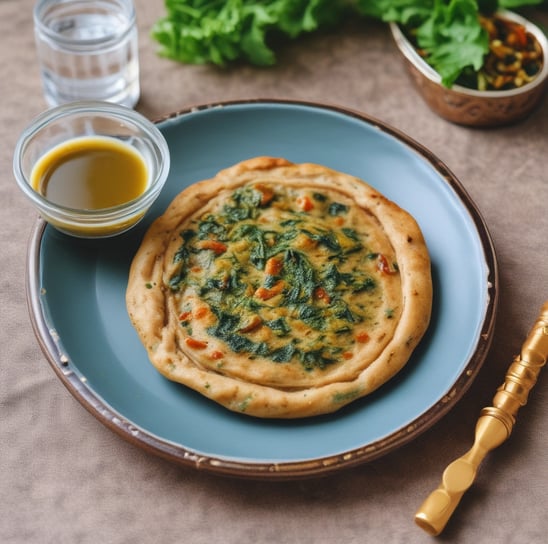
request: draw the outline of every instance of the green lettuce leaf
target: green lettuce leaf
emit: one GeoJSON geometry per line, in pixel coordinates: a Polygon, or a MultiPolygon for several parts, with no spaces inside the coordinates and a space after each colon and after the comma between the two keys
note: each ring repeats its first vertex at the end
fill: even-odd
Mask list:
{"type": "Polygon", "coordinates": [[[278,35],[294,38],[305,32],[312,32],[322,26],[338,22],[347,6],[345,2],[326,0],[165,0],[166,16],[157,21],[151,30],[151,35],[160,45],[159,54],[185,63],[213,63],[221,66],[238,59],[243,59],[253,64],[266,66],[274,64],[276,60],[274,51],[269,42],[270,37],[278,35]]]}
{"type": "Polygon", "coordinates": [[[498,0],[498,3],[501,8],[509,9],[513,9],[529,5],[539,5],[546,2],[546,0],[498,0]]]}
{"type": "Polygon", "coordinates": [[[430,15],[434,5],[434,0],[357,0],[356,5],[358,10],[361,14],[375,18],[385,22],[394,22],[404,26],[417,26],[426,20],[430,15]]]}
{"type": "Polygon", "coordinates": [[[465,68],[471,67],[477,71],[482,67],[485,57],[489,49],[489,40],[488,33],[480,24],[478,16],[478,7],[475,0],[451,0],[448,4],[440,0],[436,0],[430,17],[416,29],[416,38],[418,46],[426,52],[426,60],[441,76],[443,85],[450,87],[465,68]]]}
{"type": "Polygon", "coordinates": [[[466,67],[472,67],[477,70],[482,66],[485,55],[488,51],[488,36],[479,23],[478,15],[479,11],[478,4],[475,0],[357,0],[357,6],[361,13],[389,22],[394,22],[400,25],[407,33],[412,34],[418,46],[425,54],[425,60],[441,75],[443,85],[450,87],[466,67]]]}
{"type": "Polygon", "coordinates": [[[425,59],[441,76],[443,85],[451,86],[463,71],[479,70],[488,51],[488,35],[479,22],[478,13],[485,11],[491,12],[498,6],[508,8],[542,4],[542,0],[243,0],[165,0],[166,16],[156,22],[150,35],[159,43],[159,54],[181,62],[198,64],[210,63],[222,66],[239,59],[255,65],[268,66],[276,62],[274,47],[278,38],[293,39],[303,34],[340,22],[345,14],[349,13],[386,22],[394,22],[402,26],[406,32],[412,34],[417,44],[426,54],[425,59]]]}

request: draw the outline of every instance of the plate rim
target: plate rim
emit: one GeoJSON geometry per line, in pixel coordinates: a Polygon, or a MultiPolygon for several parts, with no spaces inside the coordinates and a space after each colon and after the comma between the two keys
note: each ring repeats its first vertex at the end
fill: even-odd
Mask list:
{"type": "Polygon", "coordinates": [[[186,115],[215,108],[248,105],[272,105],[299,106],[328,111],[354,118],[386,133],[416,152],[433,167],[443,180],[456,194],[460,203],[469,215],[479,239],[486,269],[487,302],[484,309],[477,341],[464,367],[448,391],[444,392],[438,401],[406,425],[378,440],[339,454],[295,461],[255,461],[200,453],[188,447],[157,436],[132,422],[110,406],[69,367],[69,360],[60,348],[54,331],[50,330],[40,299],[40,260],[41,246],[47,223],[39,216],[32,229],[28,244],[25,288],[28,309],[33,330],[42,352],[60,380],[73,396],[89,413],[122,438],[148,452],[178,464],[216,474],[251,479],[289,480],[324,475],[377,459],[405,445],[433,426],[455,406],[472,384],[483,364],[492,342],[498,306],[498,265],[494,244],[486,224],[477,206],[456,176],[433,152],[400,130],[366,113],[344,106],[322,102],[273,98],[254,98],[213,102],[188,106],[155,119],[156,124],[178,119],[186,115]]]}

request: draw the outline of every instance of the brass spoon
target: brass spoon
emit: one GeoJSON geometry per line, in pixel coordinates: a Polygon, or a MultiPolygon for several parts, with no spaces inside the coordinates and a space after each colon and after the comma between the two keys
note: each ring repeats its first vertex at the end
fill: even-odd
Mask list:
{"type": "Polygon", "coordinates": [[[510,436],[518,410],[527,403],[528,395],[535,383],[542,367],[546,364],[548,353],[548,300],[543,305],[534,325],[522,347],[520,355],[516,356],[506,374],[505,381],[498,389],[493,399],[493,406],[484,408],[481,412],[475,428],[475,438],[472,448],[461,457],[454,461],[445,469],[439,487],[428,496],[415,515],[416,524],[431,535],[436,536],[442,532],[465,492],[474,482],[479,465],[488,452],[499,446],[510,436]]]}

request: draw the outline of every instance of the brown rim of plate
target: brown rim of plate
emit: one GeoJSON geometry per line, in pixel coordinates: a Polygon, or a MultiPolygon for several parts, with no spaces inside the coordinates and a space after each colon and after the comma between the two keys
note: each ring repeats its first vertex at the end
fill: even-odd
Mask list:
{"type": "Polygon", "coordinates": [[[220,107],[253,104],[272,104],[304,106],[336,112],[365,122],[404,143],[430,163],[455,192],[468,211],[481,241],[487,268],[487,293],[488,299],[478,341],[473,353],[452,387],[436,403],[414,420],[384,438],[349,451],[330,456],[290,462],[256,462],[205,455],[159,437],[135,425],[107,405],[95,393],[68,365],[68,359],[58,348],[56,334],[49,329],[40,302],[40,287],[36,281],[39,276],[41,242],[47,223],[39,217],[31,232],[27,254],[26,283],[27,303],[33,329],[43,353],[59,378],[72,395],[98,420],[128,442],[158,456],[181,465],[221,475],[250,479],[281,480],[297,479],[324,475],[374,460],[406,444],[427,430],[447,414],[472,384],[482,365],[490,347],[493,335],[498,303],[498,267],[493,243],[485,223],[476,206],[462,185],[445,164],[426,148],[402,132],[366,114],[341,106],[307,101],[257,98],[245,100],[236,100],[189,107],[167,115],[155,121],[159,123],[193,112],[220,107]]]}

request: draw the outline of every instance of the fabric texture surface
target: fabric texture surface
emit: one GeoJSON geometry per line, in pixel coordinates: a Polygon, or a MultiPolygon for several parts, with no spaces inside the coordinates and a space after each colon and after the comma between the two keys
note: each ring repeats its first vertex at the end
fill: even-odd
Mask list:
{"type": "MultiPolygon", "coordinates": [[[[331,103],[362,111],[401,130],[431,150],[456,174],[482,213],[494,240],[500,268],[499,309],[492,347],[476,380],[450,413],[411,443],[373,462],[322,478],[283,482],[236,480],[174,465],[125,442],[89,414],[66,390],[48,364],[33,334],[26,303],[25,273],[28,239],[37,214],[17,188],[12,174],[12,157],[16,139],[33,117],[45,109],[34,45],[31,0],[1,0],[0,5],[0,64],[2,68],[0,114],[0,200],[2,207],[1,252],[0,461],[0,541],[4,544],[50,543],[117,544],[149,542],[206,544],[376,542],[413,544],[433,541],[412,522],[416,509],[439,482],[444,468],[472,445],[475,422],[482,407],[488,406],[548,294],[548,215],[545,208],[548,201],[548,105],[545,101],[527,120],[515,125],[490,131],[454,126],[433,114],[410,85],[386,25],[352,21],[344,28],[311,35],[281,48],[277,66],[263,70],[243,65],[225,69],[178,64],[158,57],[149,32],[154,21],[165,14],[162,0],[135,0],[139,26],[142,97],[136,109],[152,120],[195,104],[247,98],[286,98],[331,103]]],[[[506,543],[543,543],[548,530],[545,506],[548,501],[548,370],[541,374],[508,442],[489,455],[439,541],[443,542],[506,543]]],[[[540,7],[529,11],[530,17],[547,27],[548,12],[540,7]]]]}

